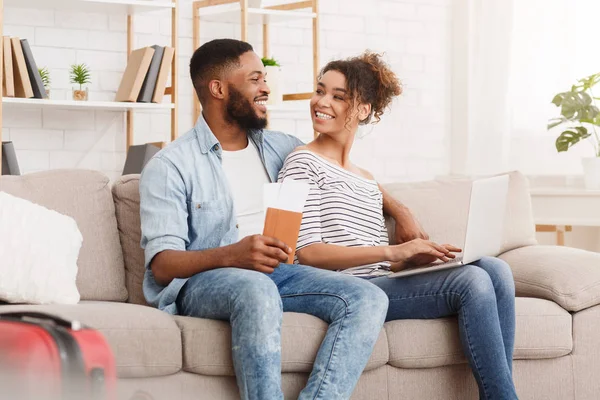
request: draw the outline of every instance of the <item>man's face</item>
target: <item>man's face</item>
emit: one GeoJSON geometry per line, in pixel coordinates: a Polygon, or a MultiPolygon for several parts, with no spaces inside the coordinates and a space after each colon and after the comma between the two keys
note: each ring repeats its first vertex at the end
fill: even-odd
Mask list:
{"type": "Polygon", "coordinates": [[[240,61],[241,67],[233,71],[227,81],[226,118],[230,121],[236,123],[241,127],[245,129],[264,129],[267,124],[267,111],[266,104],[270,90],[266,82],[265,70],[261,60],[255,52],[249,51],[240,56],[240,61]]]}

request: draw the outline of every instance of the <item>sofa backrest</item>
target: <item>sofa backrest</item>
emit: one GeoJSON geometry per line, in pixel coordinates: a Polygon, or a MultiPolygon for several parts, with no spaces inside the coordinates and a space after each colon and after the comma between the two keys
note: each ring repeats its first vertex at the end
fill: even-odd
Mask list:
{"type": "Polygon", "coordinates": [[[53,170],[17,176],[0,176],[0,190],[43,206],[74,218],[83,237],[83,241],[78,260],[77,286],[82,300],[125,301],[127,297],[122,251],[117,230],[117,223],[108,178],[100,172],[84,170],[53,170]]]}
{"type": "MultiPolygon", "coordinates": [[[[442,180],[414,183],[394,183],[383,186],[393,196],[409,207],[430,235],[432,239],[441,243],[451,243],[463,247],[465,234],[471,184],[470,179],[442,180]]],[[[113,193],[127,279],[127,287],[129,294],[129,303],[146,304],[142,291],[144,271],[144,254],[140,246],[139,185],[139,175],[129,175],[120,178],[113,184],[113,193]]],[[[510,174],[509,197],[507,203],[505,229],[502,252],[536,243],[528,181],[522,174],[514,172],[510,174]]],[[[388,227],[390,231],[390,237],[393,237],[393,226],[388,219],[388,227]]]]}
{"type": "MultiPolygon", "coordinates": [[[[413,183],[395,183],[383,185],[385,190],[392,196],[400,201],[410,209],[434,242],[454,244],[463,248],[464,244],[472,179],[448,179],[413,183]]],[[[511,172],[510,177],[503,242],[501,253],[520,247],[536,244],[535,227],[531,207],[531,200],[527,178],[519,172],[511,172]]],[[[391,239],[394,233],[392,223],[387,219],[391,239]]]]}
{"type": "Polygon", "coordinates": [[[144,252],[140,246],[141,236],[139,183],[139,174],[125,175],[118,179],[113,185],[112,190],[123,254],[126,277],[126,282],[129,295],[128,302],[136,304],[147,305],[142,290],[143,279],[145,271],[144,264],[144,252]]]}

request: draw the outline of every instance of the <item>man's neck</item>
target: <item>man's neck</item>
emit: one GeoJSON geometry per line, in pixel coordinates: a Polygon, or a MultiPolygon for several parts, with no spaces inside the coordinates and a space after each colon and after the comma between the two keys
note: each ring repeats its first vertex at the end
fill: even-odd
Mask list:
{"type": "Polygon", "coordinates": [[[219,141],[223,150],[228,151],[235,151],[245,149],[248,145],[248,138],[247,131],[243,129],[237,124],[226,121],[221,112],[211,112],[211,110],[204,109],[202,114],[207,124],[215,136],[219,141]]]}

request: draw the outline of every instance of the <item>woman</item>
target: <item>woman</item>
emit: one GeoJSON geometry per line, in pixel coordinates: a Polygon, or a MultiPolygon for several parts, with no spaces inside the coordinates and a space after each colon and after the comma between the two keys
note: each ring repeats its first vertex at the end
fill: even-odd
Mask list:
{"type": "Polygon", "coordinates": [[[421,239],[389,246],[382,209],[382,195],[374,176],[350,162],[349,154],[359,125],[378,122],[385,109],[402,90],[398,79],[377,54],[367,52],[358,57],[330,62],[321,72],[317,89],[309,103],[314,130],[320,133],[314,141],[297,149],[288,156],[279,175],[279,180],[292,179],[308,182],[310,193],[305,206],[297,248],[297,261],[301,264],[337,271],[366,279],[384,290],[390,299],[387,320],[437,318],[457,314],[462,346],[478,384],[481,399],[517,399],[512,377],[512,360],[515,324],[513,279],[509,266],[499,259],[487,257],[471,265],[389,280],[386,275],[408,267],[423,266],[436,260],[449,261],[459,249],[450,245],[441,245],[421,239]]]}

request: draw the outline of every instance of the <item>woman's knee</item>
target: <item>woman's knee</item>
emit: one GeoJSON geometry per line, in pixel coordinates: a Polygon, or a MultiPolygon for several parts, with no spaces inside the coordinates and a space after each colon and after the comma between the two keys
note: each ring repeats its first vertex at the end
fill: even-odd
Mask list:
{"type": "Polygon", "coordinates": [[[483,257],[478,264],[480,268],[484,269],[491,279],[496,291],[506,294],[512,294],[514,297],[515,289],[514,278],[509,264],[503,260],[495,257],[483,257]]]}
{"type": "Polygon", "coordinates": [[[493,300],[495,303],[495,291],[492,280],[488,273],[484,270],[474,265],[466,265],[460,269],[462,269],[460,277],[463,297],[469,299],[476,301],[480,301],[493,300]]]}
{"type": "Polygon", "coordinates": [[[361,314],[361,318],[366,318],[375,321],[383,320],[386,316],[389,304],[389,299],[386,293],[379,287],[367,281],[353,277],[356,282],[355,284],[351,286],[347,301],[349,309],[354,313],[361,314]]]}

